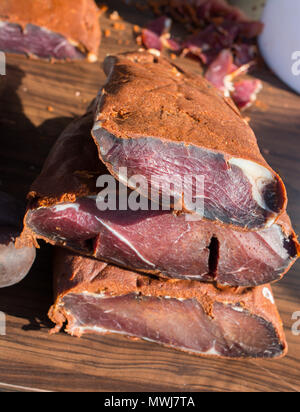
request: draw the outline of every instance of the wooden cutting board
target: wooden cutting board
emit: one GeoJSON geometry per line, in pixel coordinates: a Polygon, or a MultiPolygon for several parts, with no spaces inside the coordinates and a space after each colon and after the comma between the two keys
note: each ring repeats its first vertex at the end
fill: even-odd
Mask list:
{"type": "MultiPolygon", "coordinates": [[[[277,361],[226,361],[202,359],[145,342],[134,342],[122,337],[92,335],[77,339],[62,333],[52,336],[48,334],[51,324],[47,318],[47,312],[52,302],[52,283],[51,262],[53,249],[49,246],[42,244],[35,264],[29,276],[20,284],[10,288],[0,290],[0,311],[6,313],[6,336],[0,336],[0,390],[105,391],[300,391],[300,336],[294,336],[291,329],[295,322],[292,318],[293,313],[300,311],[300,266],[298,262],[284,280],[273,287],[291,351],[285,359],[277,361]]],[[[8,63],[5,89],[0,99],[0,190],[6,191],[21,199],[25,196],[31,183],[38,174],[49,151],[59,134],[74,116],[83,114],[88,104],[105,80],[100,64],[76,63],[58,64],[29,60],[21,56],[7,56],[8,63]]],[[[299,176],[300,148],[300,97],[289,90],[263,66],[256,74],[264,81],[264,88],[257,105],[244,114],[250,117],[264,155],[275,170],[279,171],[286,183],[290,200],[289,209],[296,231],[300,234],[300,181],[299,176]]],[[[115,30],[108,15],[102,17],[102,28],[111,30],[111,36],[103,39],[100,56],[100,62],[107,54],[137,49],[133,34],[133,24],[143,25],[152,18],[151,13],[130,8],[119,1],[110,1],[111,11],[117,9],[124,20],[125,30],[115,30]]],[[[188,59],[178,59],[178,63],[196,72],[200,70],[198,63],[188,59]]]]}

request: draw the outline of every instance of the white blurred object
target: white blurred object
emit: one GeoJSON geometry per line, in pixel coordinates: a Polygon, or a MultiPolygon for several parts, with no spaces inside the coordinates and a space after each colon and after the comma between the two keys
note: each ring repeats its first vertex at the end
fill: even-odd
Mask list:
{"type": "Polygon", "coordinates": [[[264,31],[259,39],[260,50],[266,62],[274,72],[279,77],[294,90],[300,93],[300,0],[268,0],[264,10],[262,20],[265,25],[264,31]]]}

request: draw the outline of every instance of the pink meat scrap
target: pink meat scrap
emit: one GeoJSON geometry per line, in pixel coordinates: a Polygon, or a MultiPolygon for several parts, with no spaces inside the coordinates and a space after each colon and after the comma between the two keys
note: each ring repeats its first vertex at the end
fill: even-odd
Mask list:
{"type": "Polygon", "coordinates": [[[227,96],[231,96],[239,108],[243,110],[251,106],[255,101],[257,95],[262,88],[262,83],[258,80],[244,80],[234,83],[234,79],[241,74],[245,74],[255,64],[257,52],[256,37],[263,31],[263,24],[255,21],[249,21],[242,11],[227,4],[225,0],[184,0],[155,1],[151,0],[150,4],[155,7],[156,12],[164,12],[176,19],[189,24],[193,29],[194,33],[182,41],[173,39],[170,33],[172,20],[165,15],[158,18],[149,24],[142,32],[143,45],[148,49],[156,49],[160,51],[166,48],[176,53],[181,53],[186,56],[192,56],[198,58],[206,70],[205,77],[227,96]]]}

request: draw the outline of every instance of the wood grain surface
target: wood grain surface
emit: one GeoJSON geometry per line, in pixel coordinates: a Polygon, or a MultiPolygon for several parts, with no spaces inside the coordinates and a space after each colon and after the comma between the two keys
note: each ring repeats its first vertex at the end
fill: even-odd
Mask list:
{"type": "MultiPolygon", "coordinates": [[[[29,276],[17,286],[0,290],[0,310],[6,314],[6,336],[0,336],[0,391],[222,391],[273,391],[300,392],[300,336],[294,336],[291,329],[294,322],[292,314],[300,310],[300,266],[299,261],[284,279],[273,287],[283,321],[290,349],[287,357],[278,361],[231,361],[209,360],[176,352],[151,343],[130,341],[123,337],[90,335],[79,339],[70,337],[63,332],[50,337],[48,332],[51,325],[47,317],[47,311],[52,302],[52,275],[51,270],[52,248],[44,244],[38,252],[38,258],[29,276]]],[[[105,80],[100,63],[90,64],[84,62],[65,64],[51,64],[11,55],[7,57],[7,72],[5,88],[0,100],[0,190],[7,191],[20,199],[24,198],[31,183],[38,174],[51,147],[60,133],[73,117],[82,114],[105,80]]],[[[299,176],[300,148],[300,97],[289,90],[266,68],[261,66],[255,74],[264,81],[264,89],[259,98],[259,104],[244,114],[250,117],[264,155],[275,170],[279,171],[286,183],[289,195],[289,209],[296,231],[300,234],[300,181],[299,176]]],[[[110,1],[111,10],[117,9],[124,20],[125,30],[117,31],[108,17],[109,13],[101,18],[103,30],[110,29],[111,37],[104,37],[100,54],[100,62],[106,55],[137,48],[133,34],[133,24],[143,25],[152,18],[150,12],[136,10],[124,5],[121,1],[110,1]]],[[[196,72],[200,70],[198,63],[187,59],[178,59],[178,63],[196,72]]]]}

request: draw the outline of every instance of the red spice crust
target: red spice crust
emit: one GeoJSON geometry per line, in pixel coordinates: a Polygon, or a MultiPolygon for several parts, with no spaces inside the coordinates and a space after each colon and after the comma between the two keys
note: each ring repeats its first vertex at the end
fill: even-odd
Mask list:
{"type": "Polygon", "coordinates": [[[104,97],[99,112],[96,117],[102,123],[102,127],[119,138],[128,139],[133,139],[145,136],[157,138],[167,141],[182,142],[222,153],[228,158],[233,157],[239,157],[253,161],[269,168],[258,147],[256,138],[253,131],[243,118],[231,99],[225,97],[202,76],[184,71],[176,65],[163,57],[159,57],[148,52],[134,52],[108,57],[103,65],[108,75],[108,81],[103,90],[104,97]]]}

